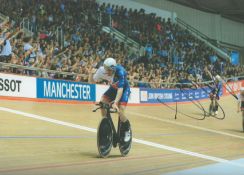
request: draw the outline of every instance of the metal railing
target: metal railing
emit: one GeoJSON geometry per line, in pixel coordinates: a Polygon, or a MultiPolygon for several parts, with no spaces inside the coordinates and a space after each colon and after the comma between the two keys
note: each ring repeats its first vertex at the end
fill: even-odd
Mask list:
{"type": "Polygon", "coordinates": [[[74,76],[80,76],[84,77],[86,76],[85,74],[81,74],[69,72],[65,72],[53,70],[48,69],[40,68],[29,66],[25,66],[16,64],[8,63],[0,62],[0,71],[1,73],[1,69],[12,68],[27,70],[37,71],[48,72],[46,73],[57,74],[65,75],[74,76]]]}
{"type": "Polygon", "coordinates": [[[23,18],[21,22],[20,23],[20,28],[24,33],[30,35],[28,36],[33,36],[34,34],[34,32],[33,25],[28,18],[23,18]]]}
{"type": "Polygon", "coordinates": [[[186,23],[186,22],[181,19],[177,17],[176,20],[179,25],[184,28],[191,32],[192,35],[196,37],[200,40],[204,42],[211,48],[217,52],[217,54],[224,58],[229,60],[230,62],[231,58],[231,57],[217,45],[216,41],[210,38],[206,35],[201,32],[190,25],[186,23]]]}
{"type": "MultiPolygon", "coordinates": [[[[76,76],[83,77],[88,77],[88,75],[86,74],[82,74],[70,72],[65,72],[53,70],[41,68],[34,67],[28,66],[19,65],[15,64],[7,63],[0,62],[0,71],[1,73],[1,69],[12,68],[27,70],[36,71],[47,72],[45,73],[53,74],[69,76],[71,76],[78,77],[76,76]]],[[[174,88],[183,85],[194,85],[191,83],[176,83],[164,82],[166,83],[159,82],[153,83],[137,81],[130,82],[138,85],[138,83],[142,83],[150,85],[155,84],[161,85],[162,88],[174,88]]],[[[222,77],[223,82],[234,81],[240,80],[244,80],[244,75],[242,75],[242,76],[223,78],[222,77]]],[[[205,86],[214,81],[210,80],[212,81],[207,81],[196,83],[200,86],[205,86]]],[[[71,79],[74,80],[75,78],[71,79]]],[[[151,87],[153,87],[152,85],[151,87]]]]}
{"type": "Polygon", "coordinates": [[[9,21],[9,17],[4,15],[5,14],[0,13],[0,19],[3,21],[7,21],[5,20],[9,21]]]}
{"type": "Polygon", "coordinates": [[[56,40],[61,48],[61,49],[64,48],[64,44],[65,40],[64,39],[64,34],[63,29],[60,25],[59,28],[58,26],[55,32],[56,36],[56,40]]]}
{"type": "Polygon", "coordinates": [[[107,27],[103,26],[102,29],[104,32],[109,33],[112,35],[114,35],[116,38],[117,39],[121,42],[123,42],[131,48],[134,48],[134,50],[139,50],[140,48],[140,47],[139,43],[136,42],[130,38],[126,36],[126,35],[111,27],[107,27]]]}
{"type": "MultiPolygon", "coordinates": [[[[113,25],[114,19],[112,14],[105,13],[107,12],[101,12],[101,10],[98,14],[98,20],[97,18],[98,24],[99,24],[103,26],[102,30],[115,36],[119,41],[123,42],[131,48],[133,48],[133,50],[138,51],[140,48],[140,44],[128,36],[129,31],[124,31],[122,32],[117,30],[113,25]]],[[[120,21],[121,23],[121,25],[125,26],[127,25],[123,22],[125,21],[120,21]]]]}

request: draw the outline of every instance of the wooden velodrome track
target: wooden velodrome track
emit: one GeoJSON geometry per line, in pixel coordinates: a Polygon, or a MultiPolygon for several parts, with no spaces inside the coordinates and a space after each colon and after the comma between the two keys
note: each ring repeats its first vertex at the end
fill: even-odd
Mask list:
{"type": "MultiPolygon", "coordinates": [[[[227,161],[227,165],[242,169],[244,173],[244,164],[232,164],[230,160],[239,159],[244,157],[244,134],[241,127],[241,114],[236,114],[236,101],[232,96],[221,97],[220,103],[225,110],[226,116],[225,120],[219,120],[209,117],[202,121],[195,120],[179,114],[177,120],[174,119],[174,112],[162,105],[156,106],[127,106],[127,113],[132,125],[134,140],[130,154],[126,157],[121,157],[118,148],[112,150],[109,158],[103,159],[98,157],[96,142],[96,135],[95,130],[100,120],[100,112],[92,113],[93,104],[68,104],[46,103],[27,101],[18,101],[1,99],[0,112],[0,174],[18,174],[22,175],[39,174],[58,175],[117,174],[163,174],[227,161]]],[[[180,104],[177,109],[190,115],[200,115],[201,111],[192,104],[180,104]]],[[[202,104],[207,108],[209,101],[203,101],[202,104]]]]}

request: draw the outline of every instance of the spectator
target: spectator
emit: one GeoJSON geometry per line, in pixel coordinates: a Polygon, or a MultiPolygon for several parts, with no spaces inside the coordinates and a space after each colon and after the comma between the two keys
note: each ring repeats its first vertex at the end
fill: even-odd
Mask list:
{"type": "Polygon", "coordinates": [[[7,33],[5,39],[4,37],[3,45],[0,55],[0,62],[9,62],[11,58],[12,54],[12,48],[9,38],[8,40],[9,33],[7,33]]]}

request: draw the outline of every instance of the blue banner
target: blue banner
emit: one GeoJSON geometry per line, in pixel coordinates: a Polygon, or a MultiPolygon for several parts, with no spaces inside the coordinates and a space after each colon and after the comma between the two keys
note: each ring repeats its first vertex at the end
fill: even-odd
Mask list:
{"type": "Polygon", "coordinates": [[[193,89],[181,89],[183,90],[177,89],[157,89],[141,88],[140,91],[140,102],[143,103],[159,103],[158,99],[162,102],[168,103],[171,102],[180,102],[196,100],[205,99],[209,97],[209,92],[210,94],[211,89],[207,87],[203,87],[205,88],[193,89]]]}
{"type": "Polygon", "coordinates": [[[88,101],[95,101],[96,97],[95,90],[95,86],[96,85],[77,82],[73,82],[62,80],[53,80],[47,79],[37,78],[37,98],[57,99],[68,100],[88,101]]]}

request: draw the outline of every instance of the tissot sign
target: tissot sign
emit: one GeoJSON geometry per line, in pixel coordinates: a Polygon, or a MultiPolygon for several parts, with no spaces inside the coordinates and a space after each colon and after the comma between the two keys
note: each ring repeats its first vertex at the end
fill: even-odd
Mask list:
{"type": "Polygon", "coordinates": [[[36,82],[35,78],[30,77],[26,77],[14,75],[12,75],[0,73],[0,95],[3,96],[9,96],[24,97],[28,97],[35,98],[36,96],[35,90],[36,88],[36,82]]]}

